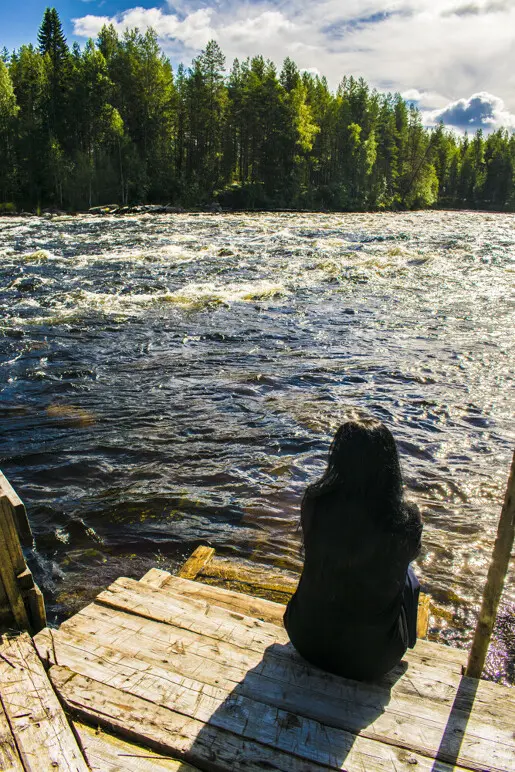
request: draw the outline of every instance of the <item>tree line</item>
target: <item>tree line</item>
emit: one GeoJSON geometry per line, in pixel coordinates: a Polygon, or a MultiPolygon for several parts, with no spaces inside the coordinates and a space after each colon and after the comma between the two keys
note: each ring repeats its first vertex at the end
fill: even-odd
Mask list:
{"type": "Polygon", "coordinates": [[[288,57],[279,72],[273,63],[260,56],[235,61],[227,74],[223,52],[215,41],[211,41],[187,69],[181,65],[175,71],[159,47],[155,31],[132,29],[120,36],[112,25],[103,26],[96,41],[68,47],[56,8],[47,8],[38,35],[38,44],[0,53],[0,208],[37,210],[43,207],[78,210],[101,204],[170,203],[186,207],[208,206],[214,202],[233,208],[297,208],[351,211],[440,206],[515,211],[515,135],[502,128],[485,137],[481,131],[460,137],[440,125],[425,129],[420,112],[397,94],[383,94],[371,89],[362,78],[344,77],[333,93],[324,77],[301,71],[288,57]]]}

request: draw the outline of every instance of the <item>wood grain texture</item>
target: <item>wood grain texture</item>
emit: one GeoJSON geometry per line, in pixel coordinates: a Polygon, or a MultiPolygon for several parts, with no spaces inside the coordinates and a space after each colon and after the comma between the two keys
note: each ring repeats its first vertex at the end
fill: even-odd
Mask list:
{"type": "Polygon", "coordinates": [[[260,596],[275,601],[286,603],[294,592],[298,584],[299,576],[292,573],[276,569],[272,571],[270,567],[246,561],[236,561],[232,559],[215,556],[201,572],[198,578],[205,583],[211,584],[222,585],[224,589],[229,589],[260,596]]]}
{"type": "Polygon", "coordinates": [[[2,534],[5,544],[15,576],[17,576],[25,571],[27,567],[24,558],[15,521],[15,515],[11,504],[7,496],[3,495],[0,498],[0,534],[2,534]]]}
{"type": "Polygon", "coordinates": [[[213,585],[207,585],[199,581],[193,581],[174,576],[166,572],[151,569],[140,581],[148,584],[174,596],[179,596],[201,600],[214,605],[268,622],[282,627],[285,605],[253,596],[220,588],[213,585]]]}
{"type": "MultiPolygon", "coordinates": [[[[236,621],[242,621],[249,632],[248,636],[241,637],[241,630],[236,645],[259,652],[263,651],[263,644],[280,641],[286,643],[289,639],[282,626],[278,637],[276,623],[265,622],[230,609],[231,603],[225,609],[220,606],[218,599],[213,597],[213,603],[201,596],[189,596],[182,592],[181,580],[171,576],[165,587],[157,588],[146,586],[133,580],[122,578],[113,583],[106,591],[98,596],[97,602],[108,606],[169,624],[226,642],[230,642],[230,632],[225,629],[219,634],[220,624],[232,624],[236,621]],[[191,618],[191,610],[202,610],[202,620],[191,618]]],[[[424,663],[437,656],[440,666],[448,667],[460,676],[466,660],[466,653],[460,650],[444,646],[428,641],[419,640],[415,649],[407,651],[406,660],[419,659],[424,663]]],[[[228,592],[218,587],[218,593],[228,592]]],[[[282,604],[272,604],[280,609],[282,604]]]]}
{"type": "Polygon", "coordinates": [[[0,770],[3,772],[24,772],[13,735],[12,734],[10,728],[1,700],[1,690],[0,693],[0,770]]]}
{"type": "Polygon", "coordinates": [[[169,572],[153,567],[145,574],[139,579],[140,584],[141,583],[147,584],[157,589],[161,588],[166,581],[172,576],[169,572]]]}
{"type": "Polygon", "coordinates": [[[98,728],[93,728],[75,720],[73,726],[80,739],[84,753],[92,772],[199,772],[199,770],[182,761],[158,754],[153,751],[123,740],[111,734],[103,732],[98,728]]]}
{"type": "Polygon", "coordinates": [[[157,589],[128,578],[120,578],[97,597],[96,602],[110,607],[122,609],[145,618],[154,619],[160,622],[196,632],[208,637],[229,642],[238,647],[261,652],[267,646],[279,640],[285,644],[288,640],[287,632],[274,625],[198,600],[171,597],[162,593],[157,589]]]}
{"type": "Polygon", "coordinates": [[[179,576],[186,579],[195,579],[200,572],[204,569],[211,560],[214,555],[215,551],[213,548],[201,545],[194,550],[194,551],[185,563],[184,563],[179,572],[179,576]]]}
{"type": "Polygon", "coordinates": [[[23,503],[12,486],[0,470],[0,496],[6,496],[10,503],[15,519],[17,530],[22,546],[30,548],[33,544],[33,538],[25,507],[23,503]]]}
{"type": "MultiPolygon", "coordinates": [[[[307,678],[299,680],[294,668],[284,668],[277,679],[277,661],[265,651],[263,663],[244,675],[242,683],[236,684],[220,678],[208,684],[209,670],[198,660],[187,662],[187,652],[183,656],[183,673],[166,667],[162,661],[139,657],[133,653],[116,651],[90,636],[77,636],[61,631],[49,632],[53,641],[43,642],[41,633],[37,643],[61,664],[76,672],[205,723],[210,722],[228,731],[239,732],[248,731],[255,740],[264,741],[260,733],[264,726],[292,725],[298,726],[300,734],[317,738],[317,759],[319,761],[325,735],[330,734],[330,746],[344,747],[348,733],[397,746],[409,751],[444,760],[452,759],[453,741],[443,737],[450,717],[455,731],[463,734],[458,755],[458,762],[471,769],[483,770],[488,763],[490,769],[506,770],[514,756],[513,730],[515,709],[510,716],[503,705],[491,706],[488,724],[482,717],[482,708],[471,703],[469,712],[452,703],[455,690],[449,690],[447,705],[437,700],[418,695],[416,687],[411,695],[397,689],[373,688],[369,685],[329,676],[339,687],[338,695],[316,690],[307,678]],[[237,703],[246,725],[235,719],[232,706],[237,703]]],[[[300,736],[296,741],[297,752],[309,759],[309,748],[302,745],[300,736]]],[[[468,697],[465,692],[461,697],[465,703],[468,697]]],[[[267,743],[273,744],[267,734],[267,743]]]]}
{"type": "MultiPolygon", "coordinates": [[[[230,690],[238,685],[252,696],[255,681],[271,703],[277,704],[277,693],[286,692],[294,708],[299,698],[298,708],[309,694],[309,709],[316,710],[318,705],[333,705],[338,716],[346,705],[352,722],[354,708],[372,706],[400,699],[409,700],[411,709],[414,701],[434,702],[448,710],[455,704],[457,689],[461,686],[460,701],[454,706],[464,712],[473,696],[476,716],[485,710],[492,719],[515,723],[515,691],[483,681],[479,687],[446,668],[440,668],[436,662],[431,665],[423,664],[417,658],[410,662],[406,673],[402,664],[377,683],[365,684],[333,676],[309,665],[297,654],[291,645],[270,647],[264,654],[245,652],[228,644],[207,640],[200,636],[178,629],[175,633],[152,621],[141,621],[131,615],[93,606],[89,607],[90,615],[76,615],[73,626],[62,626],[61,631],[46,631],[35,638],[40,657],[53,664],[59,656],[61,640],[74,643],[97,656],[103,647],[107,649],[107,656],[115,651],[117,658],[131,657],[172,672],[171,678],[189,677],[230,690]]],[[[340,724],[350,729],[353,725],[340,724]]]]}
{"type": "Polygon", "coordinates": [[[21,759],[25,772],[54,772],[59,769],[69,772],[88,772],[88,768],[63,711],[28,635],[23,634],[13,638],[5,639],[0,648],[0,694],[1,702],[21,759]]]}
{"type": "Polygon", "coordinates": [[[429,625],[430,603],[431,599],[429,595],[421,592],[419,599],[417,621],[417,638],[423,639],[427,638],[428,627],[429,625]]]}
{"type": "Polygon", "coordinates": [[[3,594],[6,598],[8,603],[8,609],[6,609],[10,616],[10,625],[22,630],[30,629],[30,623],[19,586],[17,582],[17,576],[25,570],[26,566],[12,518],[13,517],[8,500],[5,496],[0,496],[0,580],[3,590],[3,594]]]}
{"type": "Polygon", "coordinates": [[[65,667],[53,666],[50,671],[50,677],[70,710],[117,731],[130,739],[145,743],[162,752],[175,752],[202,769],[217,772],[260,772],[264,770],[288,772],[313,772],[345,769],[349,772],[393,772],[406,772],[415,768],[421,772],[449,772],[453,769],[463,772],[460,766],[451,767],[440,761],[435,767],[433,760],[396,747],[324,728],[321,735],[313,734],[315,727],[307,725],[293,716],[288,719],[276,713],[273,722],[269,723],[271,716],[263,715],[257,722],[246,714],[245,706],[237,698],[225,706],[225,715],[231,729],[222,727],[224,720],[222,711],[216,714],[206,723],[115,687],[75,673],[65,667]]]}

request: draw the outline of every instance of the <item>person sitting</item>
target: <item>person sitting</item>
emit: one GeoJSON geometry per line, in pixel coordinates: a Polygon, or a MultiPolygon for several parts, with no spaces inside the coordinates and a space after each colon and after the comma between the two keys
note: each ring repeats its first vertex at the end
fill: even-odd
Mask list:
{"type": "Polygon", "coordinates": [[[298,588],[288,604],[284,617],[284,624],[294,648],[309,662],[331,673],[359,680],[375,680],[399,663],[408,648],[415,646],[419,583],[409,563],[420,553],[422,524],[418,508],[404,500],[398,452],[393,436],[385,425],[373,419],[348,420],[337,431],[330,448],[328,466],[321,479],[308,487],[302,500],[300,521],[303,535],[305,560],[298,588]]]}

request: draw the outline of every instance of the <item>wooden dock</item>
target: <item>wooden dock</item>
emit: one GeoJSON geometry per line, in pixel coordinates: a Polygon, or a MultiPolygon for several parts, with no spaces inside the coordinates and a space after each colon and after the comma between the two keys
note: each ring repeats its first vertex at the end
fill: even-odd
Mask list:
{"type": "MultiPolygon", "coordinates": [[[[40,772],[96,770],[103,772],[161,770],[224,772],[317,772],[325,769],[352,772],[465,772],[515,772],[515,689],[463,676],[466,652],[421,640],[400,665],[378,683],[366,684],[333,676],[307,664],[293,649],[282,626],[283,604],[151,569],[140,581],[120,577],[92,603],[55,630],[45,628],[32,639],[27,634],[3,641],[0,647],[0,769],[4,772],[40,772]]],[[[182,573],[195,577],[201,569],[188,561],[182,573]]]]}

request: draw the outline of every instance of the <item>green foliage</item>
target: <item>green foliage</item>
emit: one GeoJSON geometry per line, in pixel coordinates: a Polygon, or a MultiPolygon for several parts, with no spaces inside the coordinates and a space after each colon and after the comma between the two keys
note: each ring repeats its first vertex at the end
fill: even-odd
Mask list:
{"type": "Polygon", "coordinates": [[[12,81],[8,70],[4,62],[0,58],[0,201],[6,202],[14,194],[16,165],[15,156],[15,123],[19,108],[17,104],[12,81]]]}
{"type": "Polygon", "coordinates": [[[44,55],[46,54],[50,57],[53,67],[58,68],[65,65],[69,54],[68,48],[59,17],[56,8],[47,8],[44,13],[43,19],[38,34],[39,51],[44,55]]]}
{"type": "Polygon", "coordinates": [[[13,214],[17,212],[16,205],[12,202],[0,202],[0,214],[4,215],[7,214],[13,214]]]}
{"type": "Polygon", "coordinates": [[[258,56],[235,62],[228,73],[220,46],[211,40],[186,70],[181,64],[174,75],[169,61],[161,52],[155,31],[128,30],[120,37],[112,24],[102,27],[97,41],[68,47],[57,11],[47,7],[38,34],[38,47],[24,46],[12,53],[0,51],[0,204],[39,211],[44,206],[78,209],[109,203],[166,202],[194,207],[211,205],[215,201],[232,208],[308,207],[347,210],[411,208],[443,206],[515,211],[515,136],[506,130],[460,138],[440,125],[430,130],[423,126],[420,114],[399,95],[372,92],[364,80],[344,76],[334,94],[323,77],[300,71],[292,58],[285,58],[279,75],[273,63],[258,56]]]}

